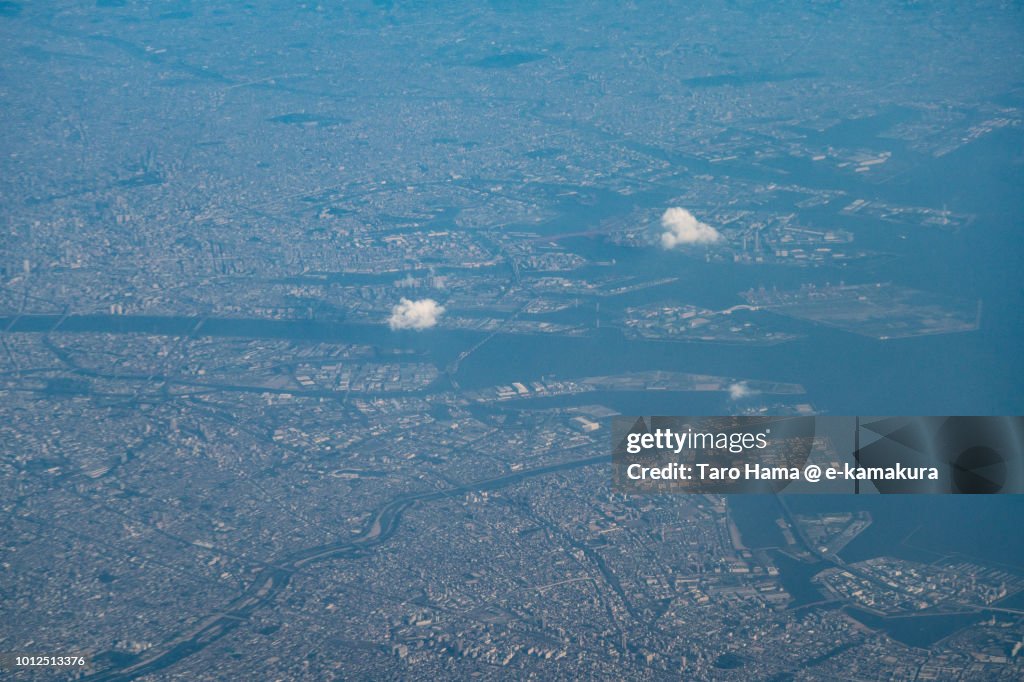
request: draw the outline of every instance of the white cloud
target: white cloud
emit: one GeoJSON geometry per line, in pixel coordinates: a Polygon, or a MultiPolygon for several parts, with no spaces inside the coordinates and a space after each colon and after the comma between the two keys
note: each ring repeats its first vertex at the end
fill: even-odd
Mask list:
{"type": "Polygon", "coordinates": [[[432,299],[409,300],[403,297],[398,304],[393,307],[388,323],[392,330],[406,329],[421,330],[435,326],[440,316],[445,312],[445,308],[432,299]]]}
{"type": "Polygon", "coordinates": [[[736,401],[755,395],[759,392],[751,388],[744,382],[734,382],[727,388],[731,400],[736,401]]]}
{"type": "Polygon", "coordinates": [[[687,210],[680,207],[673,207],[666,210],[661,218],[661,225],[665,230],[661,236],[661,244],[666,249],[672,249],[678,245],[701,244],[707,244],[714,243],[720,240],[721,236],[715,228],[700,221],[687,210]]]}

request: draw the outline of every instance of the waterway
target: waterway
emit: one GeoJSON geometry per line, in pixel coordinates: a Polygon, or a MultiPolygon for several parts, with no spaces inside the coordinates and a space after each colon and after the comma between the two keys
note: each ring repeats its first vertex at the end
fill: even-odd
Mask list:
{"type": "MultiPolygon", "coordinates": [[[[874,523],[838,553],[843,560],[851,563],[882,556],[925,562],[951,557],[1024,571],[1024,540],[1016,521],[1024,516],[1024,497],[1019,496],[791,495],[785,501],[794,514],[869,511],[874,523]]],[[[917,614],[899,617],[881,617],[856,608],[846,608],[849,615],[871,628],[880,630],[910,646],[926,647],[968,626],[990,617],[992,613],[980,612],[953,614],[917,614]]],[[[730,511],[740,530],[744,544],[751,548],[777,547],[783,542],[775,521],[783,511],[774,495],[731,496],[729,503],[730,511]]],[[[795,599],[789,608],[797,608],[826,599],[811,580],[818,573],[833,565],[827,562],[806,563],[773,549],[773,559],[780,571],[780,581],[795,599]]],[[[1019,607],[1024,596],[1019,595],[998,606],[1019,607]]]]}

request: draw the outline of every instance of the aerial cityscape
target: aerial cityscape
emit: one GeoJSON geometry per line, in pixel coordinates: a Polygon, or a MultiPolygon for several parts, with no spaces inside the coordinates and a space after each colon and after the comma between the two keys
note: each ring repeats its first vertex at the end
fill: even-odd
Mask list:
{"type": "MultiPolygon", "coordinates": [[[[613,484],[609,422],[618,415],[1024,415],[1024,241],[1024,5],[1007,1],[821,0],[603,3],[193,2],[0,1],[0,668],[9,679],[158,680],[601,679],[794,680],[1019,680],[1024,678],[1024,498],[1013,496],[627,494],[613,484]],[[17,657],[72,657],[72,664],[26,664],[17,657]]],[[[818,433],[815,451],[840,458],[844,446],[818,433]]]]}

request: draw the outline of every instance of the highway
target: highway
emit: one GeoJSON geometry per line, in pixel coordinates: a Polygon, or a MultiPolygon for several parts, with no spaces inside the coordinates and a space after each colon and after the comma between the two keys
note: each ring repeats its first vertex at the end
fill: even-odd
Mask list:
{"type": "Polygon", "coordinates": [[[469,492],[495,490],[535,477],[610,462],[610,455],[600,455],[542,466],[439,490],[401,495],[382,505],[375,513],[362,532],[353,538],[299,550],[279,559],[268,562],[245,591],[228,604],[201,619],[197,625],[148,650],[137,659],[118,668],[104,670],[82,678],[95,682],[122,682],[154,673],[198,652],[247,621],[254,611],[270,604],[286,588],[295,574],[304,568],[323,561],[358,557],[388,541],[398,529],[403,513],[415,504],[441,500],[469,492]]]}

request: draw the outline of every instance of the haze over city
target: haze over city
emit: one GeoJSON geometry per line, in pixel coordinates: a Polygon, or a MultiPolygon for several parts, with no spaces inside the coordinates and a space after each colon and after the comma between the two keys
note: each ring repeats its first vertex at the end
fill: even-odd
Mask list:
{"type": "MultiPolygon", "coordinates": [[[[610,424],[616,415],[778,416],[1024,414],[1021,226],[1024,222],[1024,8],[1017,2],[787,1],[572,3],[236,2],[0,1],[0,654],[88,657],[59,673],[83,680],[576,679],[714,680],[1021,679],[1024,675],[1024,504],[1017,496],[626,494],[613,487],[610,424]]],[[[815,456],[840,460],[850,448],[817,433],[815,456]]],[[[13,670],[12,679],[54,679],[53,667],[13,670]]]]}

